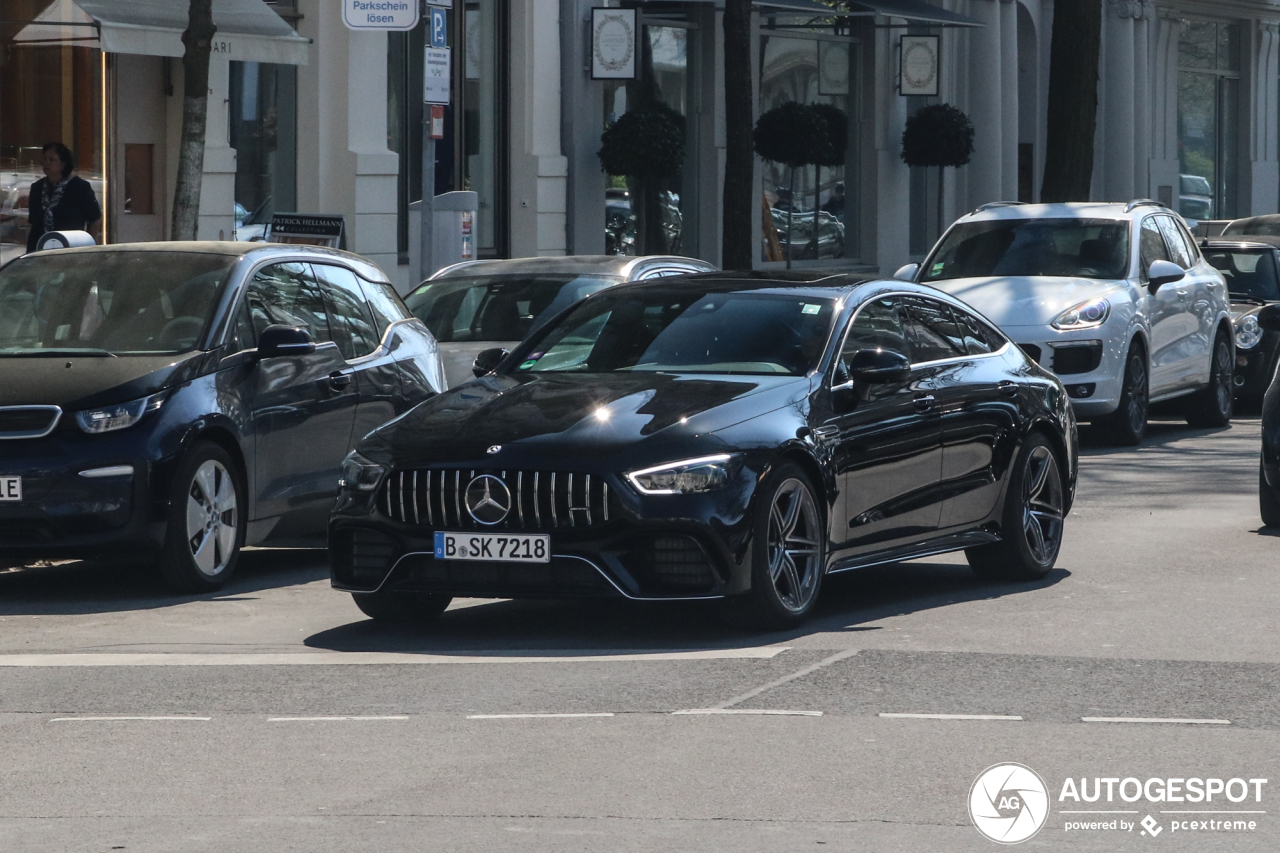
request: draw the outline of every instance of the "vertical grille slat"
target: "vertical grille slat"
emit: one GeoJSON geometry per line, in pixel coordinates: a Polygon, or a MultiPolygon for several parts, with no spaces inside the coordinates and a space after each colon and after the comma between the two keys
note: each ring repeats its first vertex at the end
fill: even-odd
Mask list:
{"type": "Polygon", "coordinates": [[[535,509],[535,518],[536,524],[539,528],[542,526],[541,507],[539,484],[540,472],[535,472],[533,483],[533,501],[535,509]]]}
{"type": "Polygon", "coordinates": [[[427,519],[429,526],[434,526],[434,522],[432,504],[432,491],[433,471],[427,470],[426,491],[427,519]]]}
{"type": "Polygon", "coordinates": [[[576,526],[576,520],[574,516],[573,509],[574,475],[569,472],[567,480],[567,513],[569,517],[569,522],[570,526],[576,526]]]}
{"type": "Polygon", "coordinates": [[[587,516],[586,517],[586,522],[589,527],[593,524],[592,513],[591,486],[591,474],[586,474],[584,478],[585,480],[584,490],[586,498],[585,503],[587,516]]]}
{"type": "Polygon", "coordinates": [[[523,496],[524,492],[523,485],[523,480],[524,472],[522,471],[517,474],[516,501],[520,526],[523,527],[525,523],[524,516],[523,496]]]}
{"type": "Polygon", "coordinates": [[[455,513],[455,521],[458,526],[462,526],[461,493],[461,470],[456,470],[454,478],[453,493],[455,513]]]}
{"type": "Polygon", "coordinates": [[[607,482],[602,482],[602,513],[604,522],[608,523],[609,517],[609,488],[607,482]]]}
{"type": "Polygon", "coordinates": [[[550,478],[550,501],[552,528],[559,526],[557,510],[557,497],[556,480],[557,476],[556,472],[552,472],[550,478]]]}
{"type": "Polygon", "coordinates": [[[412,501],[414,516],[414,521],[415,525],[420,524],[420,520],[418,498],[418,472],[414,470],[412,482],[412,501]]]}

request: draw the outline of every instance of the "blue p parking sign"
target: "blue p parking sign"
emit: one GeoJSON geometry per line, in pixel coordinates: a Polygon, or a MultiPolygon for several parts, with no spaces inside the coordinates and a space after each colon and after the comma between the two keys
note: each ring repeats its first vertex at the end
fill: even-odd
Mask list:
{"type": "Polygon", "coordinates": [[[430,46],[437,48],[447,47],[447,19],[446,10],[438,7],[431,7],[430,12],[429,30],[430,34],[430,46]]]}

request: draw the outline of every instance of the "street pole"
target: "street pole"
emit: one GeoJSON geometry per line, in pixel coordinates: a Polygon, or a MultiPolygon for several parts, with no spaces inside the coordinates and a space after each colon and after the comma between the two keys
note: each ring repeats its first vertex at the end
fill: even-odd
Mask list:
{"type": "Polygon", "coordinates": [[[435,157],[436,142],[432,134],[432,112],[430,104],[423,104],[422,175],[421,223],[420,234],[420,253],[421,263],[419,273],[420,281],[427,279],[434,270],[432,262],[433,246],[433,211],[435,180],[435,157]]]}

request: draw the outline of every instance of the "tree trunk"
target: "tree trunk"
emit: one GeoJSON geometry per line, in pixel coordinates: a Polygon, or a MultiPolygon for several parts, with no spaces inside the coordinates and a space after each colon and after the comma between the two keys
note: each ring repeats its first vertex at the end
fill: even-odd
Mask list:
{"type": "Polygon", "coordinates": [[[1098,100],[1097,94],[1102,20],[1102,0],[1057,0],[1054,7],[1048,98],[1049,103],[1045,170],[1041,201],[1046,202],[1088,201],[1093,176],[1095,135],[1098,100]]]}
{"type": "Polygon", "coordinates": [[[181,38],[185,47],[183,60],[184,82],[183,115],[177,177],[171,223],[171,240],[195,240],[197,235],[205,141],[208,95],[210,48],[216,29],[212,21],[211,0],[190,0],[188,25],[181,38]]]}
{"type": "Polygon", "coordinates": [[[724,60],[725,80],[724,88],[726,135],[726,160],[723,192],[722,231],[722,265],[724,269],[750,269],[753,264],[753,217],[754,155],[752,141],[753,119],[753,95],[751,57],[751,0],[725,0],[723,23],[725,46],[724,60]]]}

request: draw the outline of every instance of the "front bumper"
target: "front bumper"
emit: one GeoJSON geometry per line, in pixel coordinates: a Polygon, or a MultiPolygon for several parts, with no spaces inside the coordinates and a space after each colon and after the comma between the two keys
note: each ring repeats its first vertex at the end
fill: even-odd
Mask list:
{"type": "Polygon", "coordinates": [[[1110,340],[1105,326],[1073,332],[1059,332],[1048,326],[1015,326],[1004,329],[1011,339],[1041,366],[1053,372],[1064,383],[1076,415],[1082,420],[1104,417],[1116,411],[1119,406],[1122,387],[1126,343],[1110,340]]]}
{"type": "Polygon", "coordinates": [[[516,598],[610,597],[637,600],[685,600],[718,598],[746,591],[750,583],[748,501],[734,488],[705,495],[640,496],[614,478],[596,477],[593,493],[583,494],[583,477],[578,475],[579,494],[531,495],[522,520],[515,509],[504,524],[486,529],[475,523],[453,497],[438,485],[401,483],[395,474],[375,495],[344,492],[330,521],[329,536],[332,586],[350,592],[428,592],[459,597],[516,598]],[[519,563],[436,559],[434,544],[436,530],[453,532],[542,533],[550,535],[550,563],[519,563]],[[415,514],[412,497],[419,498],[415,514]]]}
{"type": "Polygon", "coordinates": [[[1236,398],[1255,400],[1261,399],[1270,385],[1276,364],[1276,353],[1280,346],[1280,336],[1268,333],[1257,346],[1249,350],[1236,350],[1235,387],[1236,398]]]}

